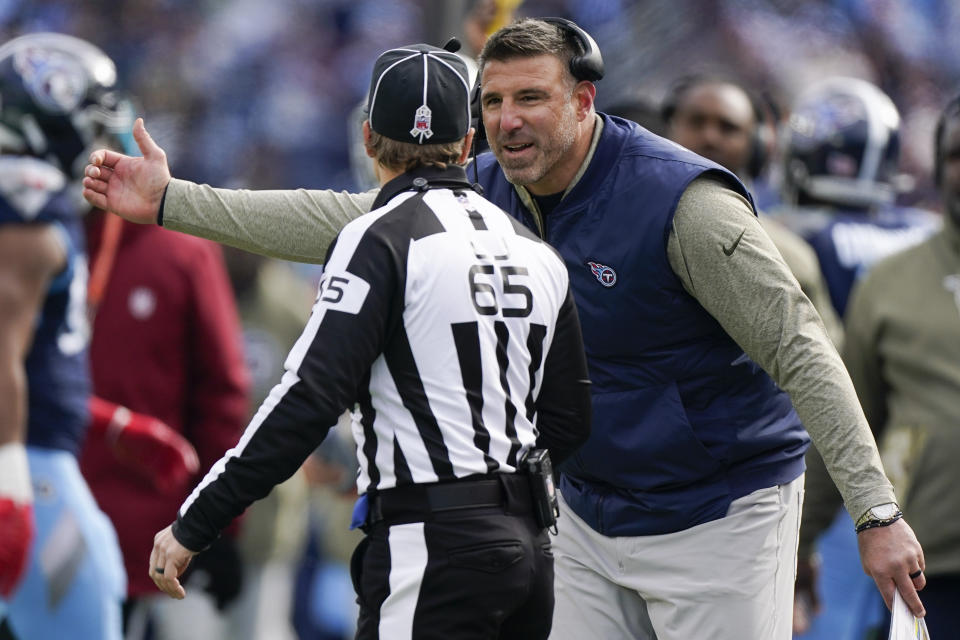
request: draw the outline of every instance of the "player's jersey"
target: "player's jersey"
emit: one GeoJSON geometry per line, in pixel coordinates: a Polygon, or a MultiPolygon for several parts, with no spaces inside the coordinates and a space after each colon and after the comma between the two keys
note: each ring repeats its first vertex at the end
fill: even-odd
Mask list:
{"type": "Polygon", "coordinates": [[[838,313],[843,316],[851,292],[855,284],[873,264],[888,256],[908,248],[926,239],[940,228],[939,219],[935,214],[917,209],[892,208],[869,215],[848,212],[828,213],[822,210],[794,210],[783,214],[783,220],[801,234],[815,250],[830,293],[831,301],[838,313]]]}
{"type": "Polygon", "coordinates": [[[87,400],[90,392],[87,352],[89,329],[86,314],[87,267],[79,195],[73,195],[67,177],[54,167],[34,158],[18,156],[0,156],[0,225],[52,224],[61,232],[67,251],[67,266],[52,282],[36,325],[34,337],[26,363],[29,391],[27,444],[33,446],[67,450],[76,454],[84,436],[88,418],[87,400]]]}

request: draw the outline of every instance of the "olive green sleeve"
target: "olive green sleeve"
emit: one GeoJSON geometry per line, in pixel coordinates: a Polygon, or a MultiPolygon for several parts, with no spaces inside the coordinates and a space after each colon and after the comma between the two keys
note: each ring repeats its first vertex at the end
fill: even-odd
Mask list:
{"type": "Polygon", "coordinates": [[[895,501],[892,487],[884,474],[880,458],[850,378],[819,317],[745,199],[716,178],[702,177],[690,184],[678,203],[667,247],[670,265],[688,291],[720,324],[732,339],[789,394],[794,406],[826,464],[854,520],[872,506],[895,501]]]}
{"type": "Polygon", "coordinates": [[[173,178],[168,185],[161,214],[163,227],[216,241],[248,251],[276,258],[307,263],[322,263],[330,244],[344,225],[369,211],[378,192],[373,190],[358,194],[328,190],[266,190],[260,191],[219,189],[173,178]]]}
{"type": "Polygon", "coordinates": [[[842,349],[843,337],[843,325],[834,308],[829,295],[829,291],[814,250],[806,241],[778,221],[761,214],[760,219],[761,225],[776,247],[799,284],[801,289],[815,307],[823,322],[832,341],[839,351],[842,349]]]}

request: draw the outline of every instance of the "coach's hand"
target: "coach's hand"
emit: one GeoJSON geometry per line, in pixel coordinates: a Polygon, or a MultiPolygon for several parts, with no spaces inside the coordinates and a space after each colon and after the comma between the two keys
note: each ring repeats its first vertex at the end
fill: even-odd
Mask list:
{"type": "Polygon", "coordinates": [[[197,553],[186,548],[177,541],[173,534],[171,525],[156,534],[150,558],[149,574],[159,589],[171,597],[177,599],[184,599],[186,592],[179,580],[180,575],[185,571],[191,560],[197,553]]]}
{"type": "Polygon", "coordinates": [[[133,128],[133,134],[143,157],[136,158],[106,149],[99,149],[91,153],[83,181],[83,196],[92,206],[115,213],[126,219],[136,223],[156,223],[164,191],[171,178],[165,153],[153,140],[145,129],[142,118],[137,118],[133,128]]]}
{"type": "Polygon", "coordinates": [[[925,566],[922,548],[916,538],[914,533],[905,520],[901,519],[886,527],[876,527],[865,530],[857,535],[859,551],[864,571],[874,579],[888,608],[891,608],[895,590],[899,590],[904,601],[916,617],[925,616],[925,611],[917,591],[925,587],[926,579],[922,572],[925,566]]]}

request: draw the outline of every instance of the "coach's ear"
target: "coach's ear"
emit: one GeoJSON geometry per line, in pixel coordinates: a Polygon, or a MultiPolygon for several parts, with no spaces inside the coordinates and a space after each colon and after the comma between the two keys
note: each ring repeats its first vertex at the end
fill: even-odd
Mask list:
{"type": "Polygon", "coordinates": [[[459,165],[465,165],[470,154],[475,133],[475,129],[471,127],[465,137],[463,143],[463,147],[458,162],[459,165]]]}

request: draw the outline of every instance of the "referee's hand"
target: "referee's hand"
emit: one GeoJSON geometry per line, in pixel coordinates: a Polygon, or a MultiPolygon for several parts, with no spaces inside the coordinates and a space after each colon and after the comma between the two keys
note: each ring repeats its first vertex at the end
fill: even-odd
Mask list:
{"type": "Polygon", "coordinates": [[[177,541],[173,534],[171,525],[156,534],[150,558],[149,574],[159,589],[171,597],[177,599],[184,599],[186,592],[179,580],[180,575],[185,571],[193,556],[197,553],[186,548],[177,541]]]}
{"type": "Polygon", "coordinates": [[[901,519],[888,526],[871,528],[857,534],[859,551],[864,571],[874,579],[889,610],[892,606],[895,591],[898,590],[908,607],[916,617],[924,617],[925,610],[917,592],[926,585],[926,579],[922,572],[925,566],[922,548],[916,538],[914,533],[905,520],[901,519]]]}

